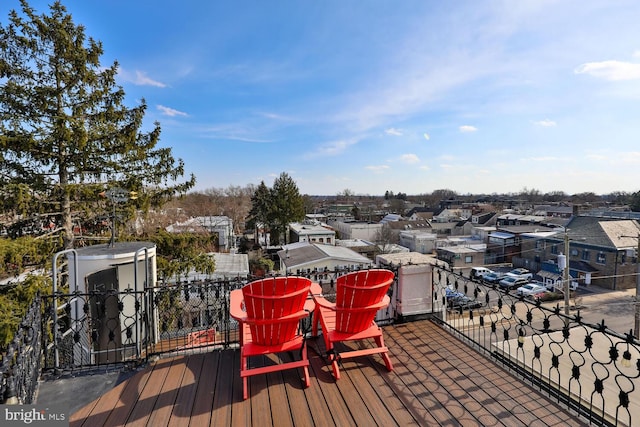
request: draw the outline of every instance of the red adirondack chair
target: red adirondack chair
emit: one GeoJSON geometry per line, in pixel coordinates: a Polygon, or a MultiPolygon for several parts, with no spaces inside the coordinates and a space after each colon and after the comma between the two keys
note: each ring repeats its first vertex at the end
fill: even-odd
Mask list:
{"type": "Polygon", "coordinates": [[[313,328],[313,335],[318,336],[318,324],[321,324],[325,346],[329,360],[332,364],[333,374],[336,380],[340,379],[339,360],[343,359],[380,353],[388,371],[393,370],[392,363],[388,355],[388,349],[384,344],[382,329],[374,322],[377,311],[387,306],[390,300],[386,293],[394,279],[394,272],[383,269],[372,269],[354,272],[338,277],[336,284],[336,302],[332,303],[313,292],[313,297],[316,304],[314,313],[313,328]],[[339,342],[370,339],[374,339],[375,347],[357,350],[346,349],[338,353],[335,344],[339,342]]]}
{"type": "Polygon", "coordinates": [[[243,381],[243,400],[248,398],[248,377],[288,369],[303,367],[305,388],[310,385],[307,352],[304,338],[300,331],[300,320],[310,315],[313,310],[313,300],[309,298],[309,292],[312,282],[307,278],[290,276],[269,278],[254,281],[237,290],[232,291],[230,297],[230,315],[240,323],[239,329],[241,352],[240,374],[243,381]],[[289,351],[300,351],[301,359],[262,367],[249,368],[248,357],[289,351]]]}

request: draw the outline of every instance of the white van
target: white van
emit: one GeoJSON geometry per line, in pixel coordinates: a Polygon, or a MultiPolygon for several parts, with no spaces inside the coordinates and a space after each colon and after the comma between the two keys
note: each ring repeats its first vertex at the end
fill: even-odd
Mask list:
{"type": "Polygon", "coordinates": [[[475,279],[478,280],[482,279],[483,276],[488,273],[493,272],[491,269],[484,267],[472,267],[470,273],[470,275],[471,279],[475,279]]]}

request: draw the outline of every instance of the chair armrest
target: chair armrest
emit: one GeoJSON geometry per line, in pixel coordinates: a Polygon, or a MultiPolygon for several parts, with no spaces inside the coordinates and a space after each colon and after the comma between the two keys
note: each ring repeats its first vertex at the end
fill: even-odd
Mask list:
{"type": "Polygon", "coordinates": [[[325,299],[324,297],[316,295],[313,295],[313,299],[316,305],[323,307],[328,309],[335,310],[335,303],[333,303],[325,299]]]}
{"type": "Polygon", "coordinates": [[[246,312],[242,308],[244,300],[243,294],[241,289],[237,289],[230,292],[230,316],[237,320],[241,322],[245,321],[247,318],[246,312]]]}
{"type": "Polygon", "coordinates": [[[322,289],[321,285],[315,282],[312,282],[309,291],[312,296],[322,295],[322,289]]]}

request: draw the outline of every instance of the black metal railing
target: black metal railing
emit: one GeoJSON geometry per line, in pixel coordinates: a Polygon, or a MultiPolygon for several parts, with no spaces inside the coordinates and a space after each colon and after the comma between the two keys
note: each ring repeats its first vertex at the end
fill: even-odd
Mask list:
{"type": "Polygon", "coordinates": [[[469,344],[504,366],[518,377],[531,383],[568,409],[595,425],[626,426],[636,425],[640,419],[640,344],[631,334],[621,334],[609,329],[603,320],[599,325],[584,322],[578,309],[566,313],[564,301],[547,302],[516,295],[515,290],[503,290],[498,286],[481,283],[452,270],[437,266],[434,269],[433,298],[434,318],[469,344]],[[462,293],[468,298],[459,298],[462,293]]]}
{"type": "Polygon", "coordinates": [[[155,354],[202,347],[215,344],[227,346],[235,340],[231,332],[235,327],[229,318],[228,297],[230,291],[242,286],[245,282],[240,280],[221,280],[171,284],[166,284],[138,291],[127,290],[120,292],[113,290],[43,296],[46,314],[42,322],[46,330],[44,346],[45,352],[44,369],[75,370],[97,366],[116,364],[139,364],[155,354]]]}
{"type": "Polygon", "coordinates": [[[2,355],[2,362],[0,366],[0,403],[13,404],[25,404],[33,402],[41,369],[42,354],[41,347],[42,338],[41,299],[37,295],[22,320],[18,329],[15,334],[13,339],[2,355]]]}
{"type": "MultiPolygon", "coordinates": [[[[42,297],[44,309],[43,328],[44,370],[75,370],[113,364],[136,364],[145,362],[151,355],[217,346],[225,348],[238,342],[237,323],[229,316],[229,293],[256,278],[229,280],[204,280],[173,284],[163,284],[139,291],[127,290],[120,292],[113,290],[65,294],[60,292],[42,297]]],[[[337,276],[354,270],[348,269],[323,270],[297,271],[300,276],[307,277],[322,285],[323,292],[329,299],[335,291],[334,286],[337,276]]],[[[388,312],[378,314],[377,322],[389,323],[393,320],[388,312]]]]}

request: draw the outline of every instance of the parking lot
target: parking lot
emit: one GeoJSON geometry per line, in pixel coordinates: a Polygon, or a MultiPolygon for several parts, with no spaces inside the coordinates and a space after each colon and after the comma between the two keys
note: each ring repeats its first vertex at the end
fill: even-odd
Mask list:
{"type": "MultiPolygon", "coordinates": [[[[571,300],[571,304],[577,304],[577,307],[572,307],[571,313],[576,315],[578,307],[580,310],[580,315],[585,323],[601,323],[603,319],[609,328],[619,333],[627,333],[634,328],[635,302],[635,289],[617,291],[600,288],[596,286],[591,286],[587,288],[579,288],[577,292],[577,297],[571,300]]],[[[554,307],[556,303],[545,303],[554,307]]],[[[563,301],[560,301],[561,306],[564,307],[563,301]]]]}
{"type": "MultiPolygon", "coordinates": [[[[579,312],[583,322],[593,324],[600,324],[604,320],[606,326],[617,333],[624,334],[628,333],[634,329],[635,319],[635,300],[636,289],[618,290],[605,289],[594,285],[585,286],[581,285],[577,290],[575,296],[570,299],[571,308],[570,313],[575,316],[579,312]]],[[[564,300],[549,301],[542,304],[546,307],[553,308],[559,304],[564,313],[564,300]]],[[[512,267],[501,267],[493,269],[504,273],[510,271],[512,267]]],[[[463,273],[468,277],[469,271],[463,273]]]]}

